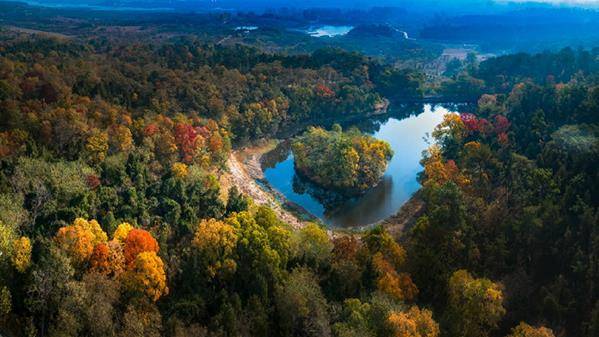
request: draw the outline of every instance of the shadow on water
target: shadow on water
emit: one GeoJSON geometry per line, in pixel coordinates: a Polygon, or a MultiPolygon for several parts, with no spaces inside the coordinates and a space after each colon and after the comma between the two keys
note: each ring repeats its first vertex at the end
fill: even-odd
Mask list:
{"type": "MultiPolygon", "coordinates": [[[[292,204],[298,205],[311,214],[319,218],[330,227],[350,227],[363,226],[378,222],[394,214],[420,187],[416,177],[422,169],[420,162],[423,151],[430,146],[431,141],[430,136],[435,127],[442,121],[445,114],[457,111],[469,111],[471,107],[457,104],[419,105],[412,104],[391,110],[386,114],[359,121],[349,121],[341,123],[344,129],[355,127],[389,143],[394,151],[394,156],[379,184],[358,197],[348,197],[335,192],[321,188],[296,173],[289,140],[282,142],[277,148],[262,157],[265,178],[269,185],[284,196],[292,204]]],[[[323,123],[324,127],[329,128],[334,123],[323,123]]]]}

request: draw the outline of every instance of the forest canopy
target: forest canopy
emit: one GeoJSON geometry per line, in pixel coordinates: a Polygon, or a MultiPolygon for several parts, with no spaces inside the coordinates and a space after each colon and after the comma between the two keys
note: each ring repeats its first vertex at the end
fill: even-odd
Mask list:
{"type": "Polygon", "coordinates": [[[394,156],[389,144],[354,129],[344,132],[337,123],[330,131],[315,127],[311,127],[302,135],[293,141],[292,148],[296,167],[301,173],[319,186],[336,190],[349,194],[362,192],[374,186],[379,182],[387,167],[387,163],[394,156]]]}
{"type": "MultiPolygon", "coordinates": [[[[114,27],[98,18],[106,26],[80,38],[0,29],[0,332],[2,336],[79,337],[197,336],[202,337],[455,337],[596,337],[599,333],[599,192],[599,103],[598,50],[565,50],[534,55],[507,55],[482,61],[473,56],[454,61],[441,78],[425,76],[422,69],[390,64],[356,53],[328,47],[309,54],[288,54],[262,50],[243,44],[209,43],[192,36],[147,33],[143,27],[114,27]],[[425,93],[443,98],[461,98],[474,103],[469,112],[448,114],[432,135],[434,143],[422,156],[421,188],[413,200],[418,210],[403,223],[396,218],[363,229],[337,231],[309,221],[294,226],[281,212],[283,205],[261,203],[244,194],[230,177],[232,160],[240,147],[300,133],[292,146],[298,168],[315,183],[335,190],[362,191],[378,183],[392,155],[389,145],[353,130],[317,127],[384,113],[387,103],[420,101],[425,93]]],[[[72,30],[89,25],[60,17],[72,30]]]]}

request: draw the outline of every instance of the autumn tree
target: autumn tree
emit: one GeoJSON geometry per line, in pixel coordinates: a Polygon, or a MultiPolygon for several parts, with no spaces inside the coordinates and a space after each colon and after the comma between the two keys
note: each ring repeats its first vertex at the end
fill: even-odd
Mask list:
{"type": "Polygon", "coordinates": [[[465,186],[469,184],[469,180],[465,177],[459,169],[454,160],[444,160],[441,153],[441,150],[438,146],[434,145],[427,150],[427,156],[423,159],[424,167],[424,174],[422,177],[424,187],[438,187],[448,182],[452,182],[460,186],[465,186]]]}
{"type": "Polygon", "coordinates": [[[491,330],[497,327],[498,323],[505,313],[503,305],[503,293],[500,285],[483,278],[474,278],[465,270],[455,271],[449,280],[449,295],[447,313],[446,319],[453,334],[467,337],[488,336],[491,330]]]}
{"type": "Polygon", "coordinates": [[[72,225],[61,227],[54,238],[59,248],[65,251],[75,264],[81,264],[87,262],[91,255],[96,244],[106,242],[107,236],[102,230],[97,221],[93,220],[89,221],[81,218],[77,218],[72,225]]]}
{"type": "Polygon", "coordinates": [[[192,244],[198,251],[199,256],[206,263],[202,268],[206,268],[207,274],[212,278],[218,275],[226,275],[236,272],[237,264],[234,258],[235,254],[238,237],[235,228],[230,225],[214,219],[210,219],[201,221],[196,230],[192,244]]]}
{"type": "Polygon", "coordinates": [[[102,274],[110,276],[117,276],[125,269],[125,261],[123,253],[123,247],[118,241],[113,240],[109,242],[97,244],[94,249],[90,259],[90,270],[102,274]]]}
{"type": "Polygon", "coordinates": [[[418,289],[412,281],[408,273],[398,273],[391,263],[386,260],[381,253],[376,253],[372,259],[372,263],[375,271],[377,272],[376,286],[378,290],[394,298],[399,301],[405,301],[409,302],[413,301],[418,293],[418,289]]]}
{"type": "Polygon", "coordinates": [[[396,242],[394,238],[382,227],[378,226],[365,233],[363,237],[364,246],[361,255],[371,267],[373,272],[375,287],[384,293],[400,301],[413,301],[418,293],[418,289],[405,269],[406,253],[404,248],[396,242]]]}
{"type": "Polygon", "coordinates": [[[166,284],[166,275],[164,269],[164,264],[154,251],[143,251],[136,255],[134,259],[127,268],[127,270],[123,275],[123,282],[126,288],[133,292],[146,295],[151,301],[156,301],[164,295],[168,294],[168,288],[166,284]]]}
{"type": "Polygon", "coordinates": [[[387,322],[392,332],[392,336],[397,337],[438,337],[440,333],[439,325],[433,320],[431,311],[426,309],[421,309],[416,306],[412,306],[409,310],[401,312],[392,312],[387,319],[387,322]]]}
{"type": "Polygon", "coordinates": [[[519,325],[512,329],[511,333],[506,337],[555,337],[551,329],[542,326],[536,328],[527,324],[528,323],[521,322],[519,325]]]}
{"type": "Polygon", "coordinates": [[[145,230],[141,229],[131,229],[123,242],[124,246],[124,250],[123,252],[126,264],[128,265],[132,263],[136,258],[138,254],[145,252],[153,252],[157,253],[159,251],[159,247],[157,242],[152,235],[152,234],[145,230]]]}
{"type": "Polygon", "coordinates": [[[129,233],[133,228],[133,226],[126,222],[123,222],[117,226],[117,228],[113,234],[113,239],[120,242],[124,242],[124,241],[127,237],[129,233]]]}
{"type": "Polygon", "coordinates": [[[27,237],[21,237],[13,242],[12,263],[16,270],[22,273],[28,269],[31,264],[31,254],[32,248],[30,239],[27,237]]]}
{"type": "Polygon", "coordinates": [[[89,159],[92,163],[98,163],[103,161],[106,157],[109,148],[108,137],[108,133],[96,130],[87,138],[87,141],[85,147],[87,151],[89,159]]]}

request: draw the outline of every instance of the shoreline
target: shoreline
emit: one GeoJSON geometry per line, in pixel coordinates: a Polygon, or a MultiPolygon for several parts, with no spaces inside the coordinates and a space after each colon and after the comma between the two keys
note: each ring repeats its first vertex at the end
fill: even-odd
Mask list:
{"type": "Polygon", "coordinates": [[[300,218],[297,214],[285,208],[283,203],[277,197],[272,190],[268,190],[259,182],[264,180],[263,170],[260,165],[260,157],[271,150],[277,145],[277,140],[270,140],[263,144],[245,148],[231,152],[227,161],[228,172],[224,174],[220,179],[225,181],[224,185],[235,185],[244,194],[252,198],[255,203],[259,205],[266,205],[272,208],[279,218],[290,225],[294,229],[299,229],[305,226],[308,221],[300,218]]]}
{"type": "MultiPolygon", "coordinates": [[[[322,223],[321,219],[317,218],[302,207],[290,201],[281,193],[273,189],[265,179],[262,163],[263,156],[276,148],[283,141],[278,139],[262,140],[255,145],[247,146],[232,152],[227,161],[229,171],[224,179],[237,186],[239,190],[253,199],[256,204],[270,206],[280,218],[296,230],[302,228],[309,222],[317,222],[322,223]]],[[[344,228],[340,227],[326,228],[329,233],[346,234],[357,233],[379,225],[384,226],[395,238],[400,238],[402,233],[413,226],[418,218],[424,211],[424,203],[420,197],[420,192],[418,191],[399,208],[395,214],[374,223],[361,226],[344,228]]]]}

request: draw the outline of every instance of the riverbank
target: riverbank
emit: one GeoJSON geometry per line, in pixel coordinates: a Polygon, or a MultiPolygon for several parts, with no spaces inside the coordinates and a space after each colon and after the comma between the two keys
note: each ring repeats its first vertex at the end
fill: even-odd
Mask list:
{"type": "Polygon", "coordinates": [[[221,186],[223,186],[223,190],[228,190],[229,187],[235,186],[244,194],[252,198],[255,203],[259,205],[266,205],[273,209],[279,218],[289,224],[292,228],[297,229],[304,227],[306,221],[301,219],[297,215],[283,207],[276,195],[259,184],[264,177],[260,162],[262,155],[272,150],[276,145],[278,141],[270,140],[258,145],[237,150],[231,153],[227,161],[227,166],[229,171],[221,176],[221,186]]]}
{"type": "MultiPolygon", "coordinates": [[[[282,194],[270,187],[265,180],[262,161],[264,155],[274,150],[281,141],[275,140],[268,140],[255,145],[236,150],[230,154],[227,164],[229,171],[221,177],[221,184],[225,190],[232,186],[236,186],[240,191],[249,196],[259,205],[266,205],[272,208],[279,218],[286,222],[294,229],[303,228],[308,221],[316,222],[320,221],[300,206],[289,201],[282,194]]],[[[351,235],[353,233],[360,232],[377,225],[382,225],[395,237],[399,239],[404,231],[412,227],[424,210],[424,203],[417,192],[395,214],[383,220],[369,225],[352,228],[339,228],[328,230],[331,235],[335,233],[351,235]]]]}
{"type": "Polygon", "coordinates": [[[406,231],[411,229],[415,225],[417,220],[425,211],[425,204],[420,195],[420,191],[418,191],[400,208],[396,214],[379,222],[390,234],[398,240],[402,240],[402,234],[406,231]]]}

